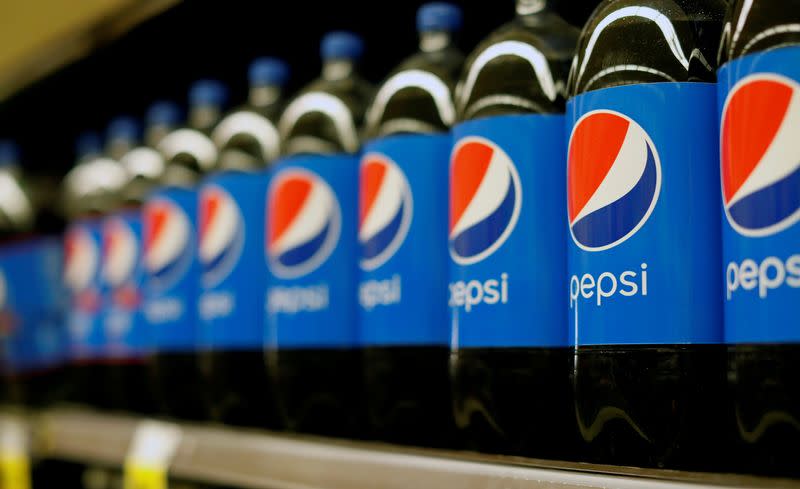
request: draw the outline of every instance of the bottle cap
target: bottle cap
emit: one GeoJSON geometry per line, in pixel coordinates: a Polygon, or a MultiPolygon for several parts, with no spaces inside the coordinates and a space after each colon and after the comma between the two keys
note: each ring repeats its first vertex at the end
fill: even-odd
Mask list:
{"type": "Polygon", "coordinates": [[[343,31],[334,31],[325,35],[321,42],[321,56],[323,60],[334,59],[348,59],[357,60],[363,53],[364,47],[362,39],[354,33],[343,31]]]}
{"type": "Polygon", "coordinates": [[[418,10],[417,15],[417,29],[419,32],[440,31],[452,32],[460,29],[462,24],[462,11],[459,7],[449,3],[441,2],[433,2],[422,5],[418,10]]]}
{"type": "Polygon", "coordinates": [[[250,65],[248,75],[250,85],[274,85],[283,86],[287,82],[289,75],[289,70],[287,64],[283,61],[279,59],[271,57],[264,57],[255,59],[250,65]]]}

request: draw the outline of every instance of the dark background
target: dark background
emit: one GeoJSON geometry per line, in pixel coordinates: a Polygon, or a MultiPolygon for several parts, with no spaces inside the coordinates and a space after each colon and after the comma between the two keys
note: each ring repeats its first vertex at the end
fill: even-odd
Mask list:
{"type": "MultiPolygon", "coordinates": [[[[291,89],[297,88],[317,76],[320,68],[319,39],[325,32],[335,29],[351,30],[365,37],[366,49],[361,71],[371,81],[378,82],[399,60],[416,50],[415,14],[422,1],[338,1],[312,2],[300,0],[266,1],[229,0],[225,1],[189,0],[138,26],[121,38],[98,49],[88,57],[64,68],[0,103],[0,136],[16,139],[22,148],[24,166],[33,172],[63,173],[72,165],[74,136],[86,129],[103,130],[109,118],[123,113],[140,117],[148,104],[157,99],[171,99],[185,105],[187,86],[200,77],[212,77],[225,81],[231,92],[231,103],[243,102],[247,89],[246,73],[249,62],[256,57],[266,55],[282,57],[292,66],[291,89]]],[[[464,27],[458,43],[466,53],[492,30],[511,19],[514,11],[514,0],[454,1],[464,8],[464,27]]],[[[598,0],[560,0],[557,7],[568,21],[580,26],[587,19],[598,0]]]]}

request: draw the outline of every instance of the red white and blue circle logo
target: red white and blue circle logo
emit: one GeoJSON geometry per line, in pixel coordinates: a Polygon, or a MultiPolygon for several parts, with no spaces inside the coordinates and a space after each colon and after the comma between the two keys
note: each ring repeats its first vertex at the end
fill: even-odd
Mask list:
{"type": "Polygon", "coordinates": [[[654,209],[660,192],[661,180],[661,169],[659,155],[650,137],[638,123],[621,113],[605,110],[591,111],[581,117],[574,126],[569,142],[567,176],[567,200],[569,227],[573,241],[581,248],[587,251],[602,251],[613,247],[625,241],[632,236],[644,225],[654,209]]]}
{"type": "Polygon", "coordinates": [[[119,287],[131,278],[136,263],[139,246],[135,234],[125,221],[119,218],[110,218],[103,226],[103,262],[101,271],[104,281],[112,287],[119,287]]]}
{"type": "Polygon", "coordinates": [[[199,258],[203,268],[202,280],[205,286],[213,286],[225,279],[238,262],[242,252],[244,241],[244,226],[241,212],[235,200],[225,189],[216,185],[210,185],[203,188],[200,193],[199,212],[199,258]]]}
{"type": "Polygon", "coordinates": [[[789,78],[772,74],[754,74],[739,81],[730,91],[723,109],[720,132],[721,176],[723,202],[728,221],[735,230],[745,236],[758,237],[771,235],[790,227],[800,219],[800,84],[789,78]]]}
{"type": "Polygon", "coordinates": [[[468,265],[481,261],[498,249],[512,233],[519,216],[522,200],[522,189],[517,169],[508,155],[496,144],[482,137],[468,136],[458,141],[452,152],[450,168],[449,247],[451,257],[457,264],[468,265]]]}
{"type": "Polygon", "coordinates": [[[330,255],[338,242],[341,226],[341,210],[336,196],[328,184],[318,175],[308,170],[294,168],[281,171],[272,179],[267,196],[266,235],[267,260],[272,273],[281,278],[295,278],[310,273],[322,264],[330,255]]]}
{"type": "Polygon", "coordinates": [[[383,154],[369,153],[362,158],[360,169],[359,218],[359,229],[358,236],[361,252],[360,266],[367,271],[374,270],[391,258],[404,241],[412,220],[413,204],[411,189],[405,174],[396,163],[383,154]]]}
{"type": "Polygon", "coordinates": [[[104,282],[112,288],[112,300],[115,305],[125,308],[132,309],[139,305],[141,298],[138,288],[138,284],[134,282],[134,272],[139,254],[139,243],[134,232],[125,220],[120,218],[110,218],[104,223],[102,236],[103,246],[103,260],[101,272],[104,282]]]}
{"type": "Polygon", "coordinates": [[[65,250],[64,276],[67,286],[74,292],[79,292],[88,289],[92,284],[92,280],[96,275],[100,260],[96,243],[88,231],[78,228],[71,230],[66,234],[64,242],[65,250]]]}
{"type": "Polygon", "coordinates": [[[144,262],[145,268],[148,272],[152,283],[157,287],[166,288],[177,282],[184,274],[190,265],[192,260],[191,225],[188,217],[181,207],[169,199],[165,198],[158,198],[150,201],[143,207],[144,262]]]}

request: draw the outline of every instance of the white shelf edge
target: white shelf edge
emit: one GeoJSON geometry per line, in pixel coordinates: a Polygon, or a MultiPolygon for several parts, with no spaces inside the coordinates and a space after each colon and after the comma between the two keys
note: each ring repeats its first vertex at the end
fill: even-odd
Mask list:
{"type": "MultiPolygon", "coordinates": [[[[180,424],[182,439],[171,465],[170,474],[187,479],[252,488],[277,489],[526,489],[556,488],[561,489],[689,489],[731,487],[800,487],[800,481],[739,476],[688,474],[630,469],[627,474],[608,474],[574,469],[578,464],[553,463],[551,467],[521,465],[510,460],[431,450],[408,449],[375,443],[314,439],[216,426],[180,424]]],[[[45,411],[32,420],[39,453],[71,460],[121,466],[140,418],[71,409],[45,411]]]]}

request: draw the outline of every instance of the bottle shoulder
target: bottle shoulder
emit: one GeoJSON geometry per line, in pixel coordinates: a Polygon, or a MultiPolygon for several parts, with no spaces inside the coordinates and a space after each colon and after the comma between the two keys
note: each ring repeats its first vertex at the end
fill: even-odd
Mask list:
{"type": "Polygon", "coordinates": [[[497,29],[476,47],[466,60],[456,92],[456,99],[460,120],[493,115],[516,113],[549,113],[563,110],[567,75],[580,30],[549,11],[530,17],[519,17],[497,29]]]}
{"type": "Polygon", "coordinates": [[[607,0],[599,5],[583,29],[569,79],[570,96],[592,90],[628,84],[662,82],[715,82],[716,60],[726,7],[724,0],[607,0]]]}
{"type": "Polygon", "coordinates": [[[403,133],[424,133],[445,131],[455,122],[455,109],[453,99],[453,91],[464,60],[463,54],[455,48],[451,48],[430,52],[418,52],[402,61],[383,81],[377,90],[368,108],[365,119],[366,134],[368,138],[403,133]]]}
{"type": "Polygon", "coordinates": [[[724,25],[718,60],[720,66],[729,61],[746,55],[784,47],[800,45],[800,0],[784,0],[769,2],[736,2],[729,10],[724,25]]]}
{"type": "Polygon", "coordinates": [[[360,143],[359,129],[362,124],[367,102],[372,94],[372,86],[355,73],[347,77],[335,80],[317,79],[305,87],[288,102],[279,119],[278,127],[282,143],[282,149],[284,154],[315,153],[357,152],[360,143]]]}

